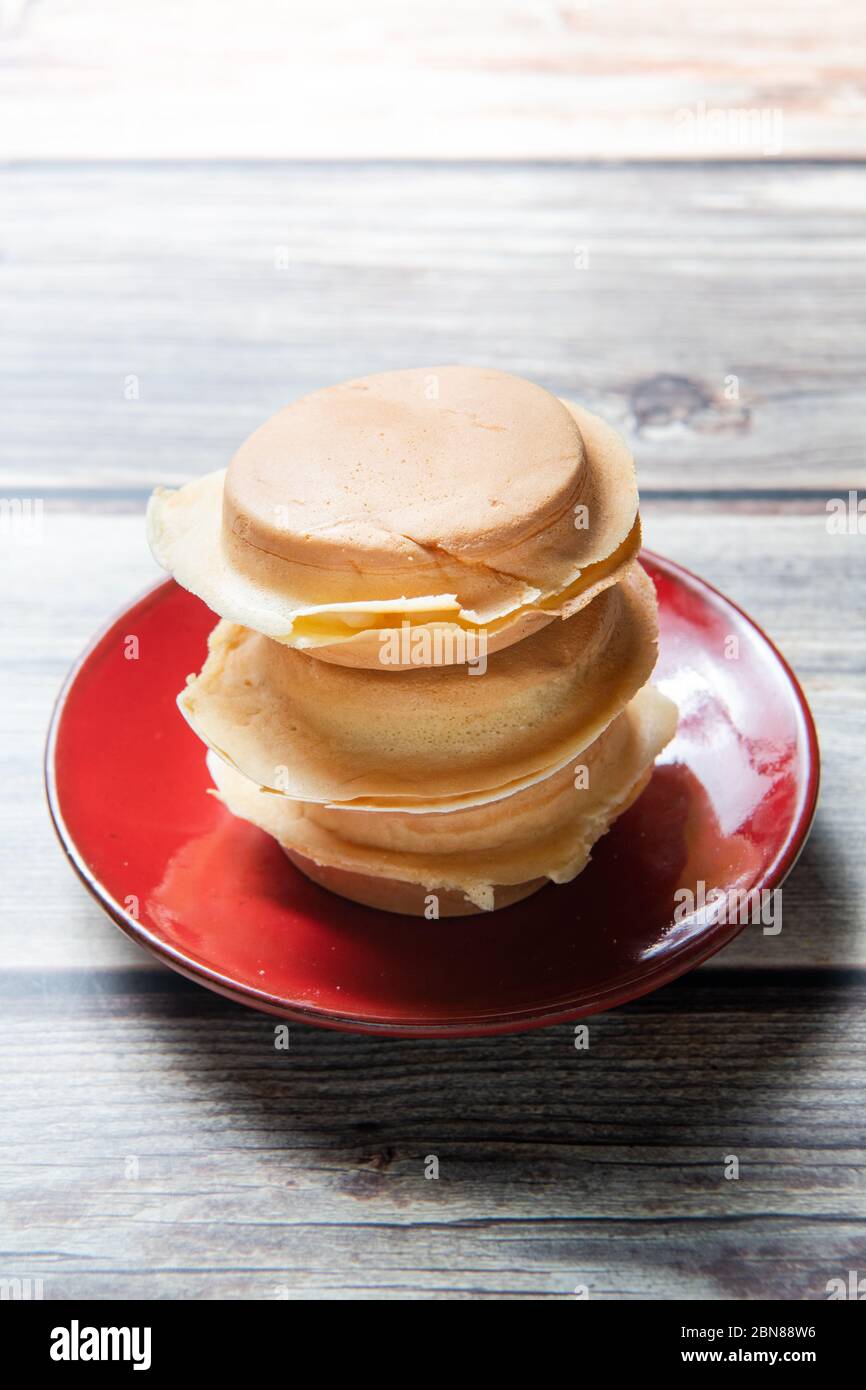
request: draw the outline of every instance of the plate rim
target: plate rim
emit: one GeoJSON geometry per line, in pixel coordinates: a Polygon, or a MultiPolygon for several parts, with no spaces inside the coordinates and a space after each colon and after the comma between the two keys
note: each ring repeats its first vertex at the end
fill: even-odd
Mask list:
{"type": "MultiPolygon", "coordinates": [[[[52,708],[44,754],[44,784],[50,817],[60,845],[79,879],[113,922],[129,938],[183,976],[235,1002],[286,1020],[339,1031],[395,1038],[463,1038],[511,1034],[575,1021],[641,998],[692,971],[733,941],[747,923],[727,924],[727,930],[709,932],[705,950],[696,950],[694,941],[688,942],[658,965],[598,992],[588,1004],[559,1002],[541,1010],[538,1006],[448,1021],[369,1019],[286,1001],[252,985],[244,984],[193,958],[162,940],[121,906],[89,868],[64,819],[57,779],[56,756],[58,736],[66,705],[79,676],[112,629],[131,612],[156,602],[163,593],[178,586],[172,577],[157,580],[115,612],[96,632],[67,672],[52,708]]],[[[794,867],[808,839],[817,811],[821,776],[820,748],[814,718],[800,682],[783,654],[751,615],[715,585],[676,561],[643,546],[638,558],[703,590],[734,610],[750,627],[780,665],[790,687],[805,738],[807,776],[802,800],[795,822],[765,876],[754,887],[771,892],[780,886],[794,867]]]]}

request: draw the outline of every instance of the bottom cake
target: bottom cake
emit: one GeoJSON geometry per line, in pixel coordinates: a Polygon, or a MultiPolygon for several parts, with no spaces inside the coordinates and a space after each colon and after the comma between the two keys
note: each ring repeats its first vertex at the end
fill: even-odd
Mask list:
{"type": "Polygon", "coordinates": [[[211,753],[207,760],[219,797],[233,814],[262,828],[278,841],[288,856],[309,878],[343,897],[390,912],[438,918],[495,910],[525,898],[548,882],[567,883],[587,865],[593,845],[640,794],[651,777],[654,760],[674,735],[677,719],[676,705],[652,687],[645,685],[603,733],[572,762],[522,790],[482,804],[442,812],[356,809],[298,801],[263,789],[211,753]]]}

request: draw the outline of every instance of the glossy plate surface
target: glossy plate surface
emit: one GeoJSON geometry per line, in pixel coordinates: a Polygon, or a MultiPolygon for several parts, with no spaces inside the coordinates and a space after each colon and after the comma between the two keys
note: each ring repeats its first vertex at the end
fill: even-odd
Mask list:
{"type": "Polygon", "coordinates": [[[77,872],[122,929],[169,965],[236,1000],[287,1018],[329,1026],[410,1036],[463,1035],[515,1031],[597,1012],[646,993],[692,968],[731,940],[743,927],[700,910],[699,882],[709,890],[773,889],[784,879],[808,834],[817,796],[819,750],[805,698],[783,659],[749,618],[704,582],[665,559],[643,552],[660,602],[661,654],[654,681],[680,706],[680,727],[644,794],[596,847],[590,866],[569,886],[549,886],[522,903],[493,914],[435,922],[386,914],[349,903],[308,882],[266,834],[234,818],[210,795],[203,747],[175,708],[175,698],[187,674],[201,667],[214,614],[169,579],[135,602],[100,636],[71,673],[55,711],[46,755],[49,802],[59,836],[77,872]],[[674,921],[677,889],[696,892],[696,912],[674,921]]]}

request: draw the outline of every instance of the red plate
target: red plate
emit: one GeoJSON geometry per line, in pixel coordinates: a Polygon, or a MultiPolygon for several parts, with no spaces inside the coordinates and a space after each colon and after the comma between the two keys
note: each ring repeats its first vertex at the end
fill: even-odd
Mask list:
{"type": "Polygon", "coordinates": [[[801,689],[783,658],[750,619],[709,585],[668,560],[644,553],[660,601],[661,653],[655,681],[678,702],[681,717],[676,739],[663,756],[646,791],[597,846],[590,867],[567,887],[549,886],[526,901],[494,914],[435,922],[387,914],[350,903],[308,882],[266,834],[230,816],[207,791],[204,749],[176,709],[175,698],[187,674],[201,667],[214,614],[171,580],[163,582],[126,610],[95,642],[71,672],[54,712],[47,750],[47,791],[55,826],[74,868],[122,930],[180,972],[242,1003],[294,1020],[361,1031],[411,1036],[466,1036],[519,1030],[574,1019],[633,999],[688,971],[733,939],[742,925],[716,921],[706,910],[675,921],[678,888],[774,889],[791,869],[808,833],[817,800],[819,755],[813,721],[801,689]],[[138,659],[128,659],[129,638],[138,639],[138,659]]]}

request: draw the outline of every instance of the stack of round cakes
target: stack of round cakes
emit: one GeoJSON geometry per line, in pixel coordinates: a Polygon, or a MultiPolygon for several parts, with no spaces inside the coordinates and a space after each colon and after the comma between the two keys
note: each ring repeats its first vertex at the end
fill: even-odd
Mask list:
{"type": "Polygon", "coordinates": [[[346,897],[387,910],[437,917],[490,910],[515,902],[546,884],[569,882],[585,867],[593,844],[640,793],[677,722],[674,704],[647,684],[658,654],[655,589],[637,561],[641,533],[633,461],[622,439],[597,417],[520,378],[492,370],[453,366],[384,373],[319,391],[282,410],[245,441],[228,467],[174,491],[157,490],[148,510],[149,540],[158,562],[220,615],[203,669],[178,696],[181,710],[208,747],[211,775],[228,810],[268,831],[309,877],[346,897]]]}

